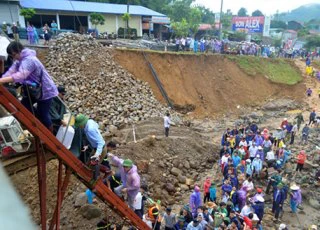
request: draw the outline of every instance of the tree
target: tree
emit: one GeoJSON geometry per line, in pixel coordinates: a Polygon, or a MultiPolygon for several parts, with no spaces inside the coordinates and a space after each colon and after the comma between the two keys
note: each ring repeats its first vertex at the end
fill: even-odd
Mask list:
{"type": "Polygon", "coordinates": [[[164,7],[164,12],[171,20],[176,22],[180,21],[184,18],[187,19],[190,12],[191,6],[191,5],[194,0],[181,0],[179,1],[174,1],[173,4],[169,4],[164,7]]]}
{"type": "Polygon", "coordinates": [[[244,41],[246,40],[246,36],[247,34],[245,32],[237,31],[234,33],[229,35],[229,39],[233,41],[239,41],[237,42],[244,41]]]}
{"type": "Polygon", "coordinates": [[[221,21],[223,28],[227,29],[228,28],[231,26],[232,22],[232,14],[224,13],[222,13],[221,21]]]}
{"type": "Polygon", "coordinates": [[[278,28],[287,29],[287,24],[284,22],[283,21],[271,20],[270,28],[278,28]]]}
{"type": "Polygon", "coordinates": [[[312,36],[311,36],[306,39],[307,41],[305,45],[306,48],[309,49],[313,49],[317,47],[320,47],[320,36],[314,35],[312,36]]]}
{"type": "Polygon", "coordinates": [[[242,7],[243,8],[240,8],[237,15],[241,17],[249,16],[247,14],[247,9],[242,7]]]}
{"type": "Polygon", "coordinates": [[[202,23],[213,24],[214,24],[215,20],[215,15],[210,9],[200,5],[195,7],[198,8],[201,12],[202,15],[201,20],[202,23]]]}
{"type": "Polygon", "coordinates": [[[31,19],[36,13],[36,11],[32,8],[22,8],[20,11],[20,15],[22,16],[26,19],[31,19]]]}
{"type": "Polygon", "coordinates": [[[129,25],[129,21],[131,17],[129,13],[124,13],[122,17],[122,20],[125,22],[126,26],[126,30],[124,34],[124,39],[126,36],[126,34],[128,34],[129,25]]]}
{"type": "Polygon", "coordinates": [[[172,27],[174,30],[175,35],[178,37],[187,36],[189,31],[189,26],[187,21],[184,17],[180,22],[175,22],[171,23],[172,27]]]}
{"type": "Polygon", "coordinates": [[[103,25],[105,23],[105,19],[103,15],[99,13],[92,13],[88,16],[90,16],[90,22],[93,23],[91,24],[95,26],[95,30],[97,26],[98,25],[103,25]]]}
{"type": "Polygon", "coordinates": [[[201,11],[198,8],[194,7],[192,8],[191,9],[190,14],[189,14],[187,22],[188,22],[189,28],[193,36],[197,33],[199,28],[199,24],[201,23],[202,15],[201,11]]]}
{"type": "Polygon", "coordinates": [[[254,10],[256,11],[252,12],[252,16],[256,16],[254,17],[260,16],[264,16],[262,12],[259,10],[254,10]]]}
{"type": "Polygon", "coordinates": [[[282,39],[277,39],[273,40],[273,46],[278,48],[279,46],[279,49],[282,45],[282,39]]]}
{"type": "Polygon", "coordinates": [[[309,33],[309,30],[305,27],[301,28],[298,32],[298,38],[302,38],[306,37],[309,33]]]}

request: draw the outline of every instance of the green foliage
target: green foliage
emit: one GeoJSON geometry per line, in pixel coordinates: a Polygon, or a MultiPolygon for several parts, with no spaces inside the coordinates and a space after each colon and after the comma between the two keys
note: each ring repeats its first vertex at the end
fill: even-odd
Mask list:
{"type": "Polygon", "coordinates": [[[320,47],[320,36],[318,35],[314,35],[309,37],[308,36],[305,46],[308,49],[313,49],[317,47],[320,47]]]}
{"type": "Polygon", "coordinates": [[[187,19],[190,13],[191,8],[191,4],[192,4],[194,0],[180,0],[178,1],[174,1],[174,3],[172,4],[168,4],[164,7],[165,11],[165,13],[169,16],[171,20],[176,22],[180,21],[184,18],[187,19]]]}
{"type": "Polygon", "coordinates": [[[196,6],[196,8],[198,8],[201,12],[202,17],[201,20],[202,23],[210,24],[214,24],[215,20],[215,15],[210,9],[200,5],[201,6],[196,6]]]}
{"type": "Polygon", "coordinates": [[[186,19],[184,17],[181,21],[177,22],[175,22],[171,23],[173,30],[174,28],[175,35],[179,37],[186,36],[188,35],[189,29],[189,25],[186,19]]]}
{"type": "Polygon", "coordinates": [[[122,20],[126,22],[130,20],[131,17],[129,13],[124,13],[122,16],[122,20]]]}
{"type": "Polygon", "coordinates": [[[229,34],[228,38],[232,41],[245,41],[246,37],[247,34],[244,32],[236,31],[235,33],[229,34]]]}
{"type": "Polygon", "coordinates": [[[287,24],[285,22],[276,20],[271,20],[270,28],[278,28],[287,29],[287,24]]]}
{"type": "Polygon", "coordinates": [[[20,11],[20,15],[23,16],[27,19],[31,19],[36,13],[36,11],[32,8],[22,8],[20,11]]]}
{"type": "Polygon", "coordinates": [[[247,11],[247,9],[242,7],[243,8],[240,8],[237,15],[241,17],[243,17],[248,16],[247,11]]]}
{"type": "Polygon", "coordinates": [[[105,23],[105,19],[103,15],[99,13],[92,13],[88,16],[90,16],[90,21],[95,27],[95,29],[97,25],[103,25],[105,23]]]}
{"type": "Polygon", "coordinates": [[[298,69],[294,67],[294,65],[291,60],[281,59],[267,59],[258,57],[244,56],[228,56],[228,58],[236,63],[243,71],[252,76],[260,75],[264,76],[273,82],[285,84],[290,85],[294,85],[302,81],[301,75],[298,69]]]}
{"type": "Polygon", "coordinates": [[[299,38],[303,38],[307,36],[309,34],[309,30],[308,29],[304,27],[305,28],[300,29],[298,32],[298,36],[299,38]]]}
{"type": "Polygon", "coordinates": [[[252,12],[252,16],[264,16],[262,12],[259,10],[254,10],[256,11],[252,12]]]}
{"type": "Polygon", "coordinates": [[[227,29],[231,27],[232,23],[232,12],[231,14],[227,13],[222,13],[221,22],[224,29],[227,29]]]}
{"type": "Polygon", "coordinates": [[[188,18],[188,26],[194,36],[198,31],[199,25],[201,23],[202,15],[201,11],[197,8],[194,7],[193,9],[192,7],[188,18]]]}
{"type": "Polygon", "coordinates": [[[130,39],[130,37],[135,38],[137,37],[137,30],[134,28],[130,28],[128,29],[120,27],[118,30],[118,36],[121,38],[129,37],[130,39]],[[126,31],[127,29],[127,33],[126,31]]]}
{"type": "Polygon", "coordinates": [[[276,47],[281,47],[282,45],[282,40],[280,39],[277,39],[273,40],[273,46],[276,47]]]}

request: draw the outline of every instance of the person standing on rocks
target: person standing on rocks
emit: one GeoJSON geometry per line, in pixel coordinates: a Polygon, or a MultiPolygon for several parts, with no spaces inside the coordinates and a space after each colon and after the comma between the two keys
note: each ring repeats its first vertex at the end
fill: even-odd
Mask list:
{"type": "Polygon", "coordinates": [[[210,192],[209,190],[211,185],[211,181],[210,177],[207,177],[205,181],[203,186],[204,192],[204,198],[203,202],[204,204],[208,201],[210,201],[210,192]]]}
{"type": "Polygon", "coordinates": [[[293,126],[291,131],[290,144],[291,145],[295,144],[294,143],[294,139],[296,134],[298,130],[298,126],[295,121],[293,124],[293,126]]]}
{"type": "Polygon", "coordinates": [[[302,170],[305,162],[307,158],[306,154],[304,150],[301,150],[297,157],[297,161],[296,172],[300,172],[300,174],[302,170]]]}
{"type": "Polygon", "coordinates": [[[283,184],[279,183],[277,186],[277,187],[273,193],[273,202],[272,211],[275,215],[275,218],[278,222],[279,220],[280,212],[282,211],[284,202],[285,200],[285,194],[283,189],[283,184]]]}
{"type": "Polygon", "coordinates": [[[99,162],[101,158],[102,160],[107,152],[107,150],[105,147],[105,142],[99,130],[99,125],[93,120],[88,118],[86,115],[82,114],[78,114],[75,119],[75,123],[74,125],[76,129],[78,128],[83,129],[83,131],[85,135],[89,145],[85,145],[82,151],[86,151],[89,147],[89,146],[94,150],[94,154],[91,157],[90,165],[93,166],[93,180],[96,181],[100,175],[99,162]]]}
{"type": "Polygon", "coordinates": [[[308,123],[309,127],[311,124],[311,127],[313,123],[314,125],[316,121],[316,114],[315,109],[310,113],[309,118],[309,125],[308,123]]]}
{"type": "Polygon", "coordinates": [[[292,213],[297,213],[297,209],[298,205],[300,205],[302,201],[301,191],[299,186],[295,184],[294,184],[290,186],[290,191],[291,189],[290,196],[290,205],[292,213]]]}
{"type": "Polygon", "coordinates": [[[112,164],[119,168],[119,172],[120,170],[122,184],[114,189],[115,193],[120,197],[122,197],[123,193],[127,193],[128,204],[131,209],[133,209],[133,203],[136,196],[140,190],[140,177],[137,171],[137,166],[133,164],[133,163],[130,159],[126,159],[124,160],[115,156],[111,153],[109,153],[109,158],[110,156],[112,160],[112,164]]]}
{"type": "Polygon", "coordinates": [[[42,124],[52,131],[52,123],[49,112],[52,102],[53,98],[58,95],[58,90],[51,77],[48,73],[43,65],[37,57],[35,51],[24,47],[21,43],[14,41],[8,45],[7,49],[7,53],[13,58],[14,62],[8,71],[4,74],[0,80],[0,84],[11,83],[18,83],[22,84],[23,90],[21,103],[31,112],[35,111],[35,115],[42,123],[42,124]],[[29,90],[30,87],[37,88],[39,92],[34,95],[29,90]],[[32,107],[37,102],[37,108],[32,107]]]}
{"type": "Polygon", "coordinates": [[[201,198],[200,188],[197,186],[195,186],[194,191],[190,196],[189,202],[189,206],[191,210],[193,217],[196,217],[197,211],[198,208],[202,205],[201,198]]]}
{"type": "Polygon", "coordinates": [[[171,124],[170,114],[171,113],[167,112],[164,118],[164,124],[165,132],[165,136],[168,137],[169,135],[170,124],[171,124]]]}
{"type": "Polygon", "coordinates": [[[300,131],[300,127],[302,122],[304,122],[304,119],[302,113],[299,113],[295,118],[297,121],[298,131],[300,131]]]}
{"type": "Polygon", "coordinates": [[[302,141],[301,139],[302,144],[307,144],[308,140],[309,132],[310,128],[309,128],[308,124],[306,124],[302,131],[302,141]]]}

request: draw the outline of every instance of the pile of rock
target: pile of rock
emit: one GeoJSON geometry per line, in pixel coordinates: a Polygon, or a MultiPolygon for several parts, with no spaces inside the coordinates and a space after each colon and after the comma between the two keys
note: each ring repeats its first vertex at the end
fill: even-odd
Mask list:
{"type": "Polygon", "coordinates": [[[48,70],[58,85],[64,85],[68,91],[66,101],[73,113],[85,113],[98,121],[102,129],[106,129],[111,125],[119,127],[123,124],[135,122],[153,117],[163,116],[166,110],[155,98],[151,89],[148,84],[136,79],[129,73],[114,61],[110,49],[103,46],[95,40],[85,35],[66,33],[57,38],[55,46],[50,47],[46,65],[48,70]]]}

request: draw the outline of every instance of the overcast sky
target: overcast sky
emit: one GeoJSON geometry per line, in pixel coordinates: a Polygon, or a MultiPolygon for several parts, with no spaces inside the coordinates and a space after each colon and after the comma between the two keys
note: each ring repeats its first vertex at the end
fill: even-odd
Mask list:
{"type": "MultiPolygon", "coordinates": [[[[276,13],[276,10],[279,10],[279,12],[286,12],[305,4],[315,3],[319,3],[319,0],[302,0],[304,1],[298,0],[224,0],[223,10],[225,13],[227,9],[231,9],[232,13],[236,14],[241,7],[245,7],[250,15],[254,10],[258,9],[268,16],[276,13]]],[[[220,6],[221,0],[195,0],[196,4],[200,4],[205,6],[209,8],[215,12],[220,12],[220,6]]]]}

